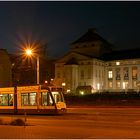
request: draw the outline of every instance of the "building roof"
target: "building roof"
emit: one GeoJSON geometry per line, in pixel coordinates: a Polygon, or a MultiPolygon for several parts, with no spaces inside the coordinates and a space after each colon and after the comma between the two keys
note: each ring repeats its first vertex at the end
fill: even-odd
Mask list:
{"type": "Polygon", "coordinates": [[[112,45],[100,36],[97,34],[95,29],[89,29],[88,32],[87,32],[82,36],[78,39],[71,44],[73,44],[87,42],[99,41],[103,41],[102,42],[112,45]]]}
{"type": "Polygon", "coordinates": [[[78,63],[76,59],[76,58],[73,57],[69,59],[65,64],[66,65],[78,65],[78,63]]]}
{"type": "Polygon", "coordinates": [[[120,50],[112,51],[111,53],[107,53],[102,55],[99,59],[101,59],[107,61],[112,60],[116,60],[131,59],[140,58],[140,48],[136,48],[136,49],[120,50]]]}

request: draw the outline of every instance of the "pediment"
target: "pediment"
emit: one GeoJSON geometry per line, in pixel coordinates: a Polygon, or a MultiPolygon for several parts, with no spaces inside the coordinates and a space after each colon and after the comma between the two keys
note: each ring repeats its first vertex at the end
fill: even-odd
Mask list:
{"type": "Polygon", "coordinates": [[[55,62],[61,63],[65,63],[74,58],[78,61],[83,60],[88,60],[92,58],[75,52],[70,52],[66,54],[55,62]]]}

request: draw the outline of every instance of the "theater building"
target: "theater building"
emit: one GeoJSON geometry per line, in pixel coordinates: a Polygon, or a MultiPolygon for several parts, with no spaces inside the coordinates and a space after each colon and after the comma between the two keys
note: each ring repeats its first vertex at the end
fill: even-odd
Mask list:
{"type": "Polygon", "coordinates": [[[117,92],[124,91],[126,92],[139,90],[140,72],[140,51],[139,49],[115,51],[113,50],[113,46],[107,41],[97,34],[96,30],[94,29],[89,29],[85,34],[78,39],[72,43],[71,43],[69,52],[67,53],[62,57],[58,59],[55,63],[55,75],[54,84],[58,85],[63,87],[66,92],[69,92],[79,94],[84,94],[107,91],[108,92],[117,92]]]}

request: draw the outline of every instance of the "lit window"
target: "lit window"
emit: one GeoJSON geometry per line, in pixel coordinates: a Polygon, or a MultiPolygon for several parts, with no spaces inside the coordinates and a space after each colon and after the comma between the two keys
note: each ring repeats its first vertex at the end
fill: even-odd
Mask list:
{"type": "Polygon", "coordinates": [[[22,101],[21,102],[22,106],[31,105],[36,105],[36,93],[21,93],[21,99],[22,101]]]}
{"type": "Polygon", "coordinates": [[[13,94],[0,94],[0,106],[13,106],[13,94]]]}
{"type": "Polygon", "coordinates": [[[97,87],[98,91],[100,88],[100,84],[98,82],[97,87]]]}
{"type": "Polygon", "coordinates": [[[120,88],[121,84],[120,86],[120,82],[117,82],[117,88],[120,88]]]}
{"type": "MultiPolygon", "coordinates": [[[[51,106],[53,102],[49,93],[47,92],[42,92],[41,95],[41,99],[43,107],[44,106],[51,106]]],[[[55,96],[54,99],[56,100],[55,96]]],[[[54,96],[54,95],[53,94],[53,96],[54,96]]]]}
{"type": "Polygon", "coordinates": [[[137,74],[138,72],[137,67],[133,67],[132,70],[132,77],[133,79],[137,79],[137,74]]]}
{"type": "Polygon", "coordinates": [[[133,87],[136,88],[137,86],[136,81],[133,81],[133,87]]]}
{"type": "Polygon", "coordinates": [[[108,71],[108,77],[110,80],[113,76],[112,71],[108,71]]]}
{"type": "Polygon", "coordinates": [[[120,62],[116,62],[116,65],[120,65],[120,62]]]}
{"type": "Polygon", "coordinates": [[[112,82],[109,82],[109,88],[112,88],[113,87],[112,82]]]}
{"type": "Polygon", "coordinates": [[[123,82],[123,89],[127,89],[128,87],[128,82],[126,81],[127,82],[123,82]]]}

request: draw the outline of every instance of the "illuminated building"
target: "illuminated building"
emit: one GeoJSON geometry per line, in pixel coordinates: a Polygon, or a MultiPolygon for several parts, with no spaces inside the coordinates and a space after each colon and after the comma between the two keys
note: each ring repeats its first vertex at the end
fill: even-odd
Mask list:
{"type": "Polygon", "coordinates": [[[65,88],[66,90],[70,90],[71,92],[80,94],[80,93],[84,94],[85,93],[104,92],[105,91],[110,92],[131,91],[138,90],[138,88],[137,84],[140,80],[140,57],[139,53],[140,51],[139,49],[131,50],[114,51],[112,45],[105,40],[97,34],[95,30],[89,28],[88,32],[78,39],[71,44],[69,52],[62,57],[57,60],[55,64],[55,76],[54,83],[61,86],[64,82],[66,83],[65,88]]]}

